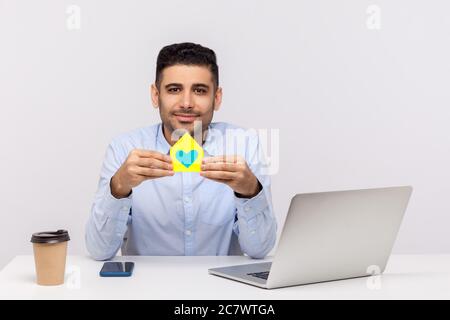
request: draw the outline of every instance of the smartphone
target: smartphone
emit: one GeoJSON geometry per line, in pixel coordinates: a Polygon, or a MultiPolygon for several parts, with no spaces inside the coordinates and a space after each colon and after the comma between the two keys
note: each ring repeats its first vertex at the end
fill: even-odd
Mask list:
{"type": "Polygon", "coordinates": [[[134,262],[105,262],[102,267],[100,271],[100,276],[103,277],[130,277],[132,274],[134,267],[134,262]]]}

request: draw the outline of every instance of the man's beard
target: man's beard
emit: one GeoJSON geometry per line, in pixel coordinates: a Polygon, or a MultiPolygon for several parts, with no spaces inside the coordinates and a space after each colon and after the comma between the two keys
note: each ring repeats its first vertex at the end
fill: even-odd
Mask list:
{"type": "MultiPolygon", "coordinates": [[[[192,128],[187,128],[183,126],[177,129],[174,124],[173,126],[171,122],[168,118],[168,122],[163,124],[170,130],[171,136],[171,141],[176,142],[184,133],[188,132],[199,143],[203,142],[206,138],[207,130],[210,123],[205,123],[201,120],[195,120],[192,124],[192,128]]],[[[201,116],[198,113],[187,110],[176,110],[178,111],[173,111],[168,114],[169,118],[174,117],[174,113],[181,115],[192,115],[201,116]]],[[[161,117],[162,110],[165,110],[165,107],[160,98],[158,99],[160,114],[161,117]]],[[[211,110],[214,110],[215,102],[213,99],[211,110]]]]}

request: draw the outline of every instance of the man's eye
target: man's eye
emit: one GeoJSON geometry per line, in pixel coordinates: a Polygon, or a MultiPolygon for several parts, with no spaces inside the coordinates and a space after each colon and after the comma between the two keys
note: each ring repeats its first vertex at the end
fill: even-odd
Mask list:
{"type": "Polygon", "coordinates": [[[180,88],[169,88],[168,91],[172,93],[175,93],[180,91],[180,88]]]}
{"type": "Polygon", "coordinates": [[[193,90],[195,91],[194,92],[198,94],[205,94],[206,92],[206,90],[205,89],[197,88],[193,90]]]}

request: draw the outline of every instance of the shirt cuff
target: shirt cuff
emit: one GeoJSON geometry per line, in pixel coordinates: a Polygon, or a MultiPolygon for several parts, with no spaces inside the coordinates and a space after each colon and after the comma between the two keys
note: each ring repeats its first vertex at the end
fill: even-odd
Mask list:
{"type": "Polygon", "coordinates": [[[263,212],[268,206],[268,202],[264,190],[264,186],[257,195],[249,199],[243,198],[239,198],[235,196],[235,202],[239,217],[242,217],[248,221],[253,218],[258,214],[263,212]]]}
{"type": "Polygon", "coordinates": [[[111,219],[126,222],[124,221],[128,221],[128,217],[130,212],[132,201],[132,192],[128,197],[119,199],[115,198],[111,193],[110,187],[107,187],[105,194],[103,198],[102,207],[106,215],[111,219]]]}

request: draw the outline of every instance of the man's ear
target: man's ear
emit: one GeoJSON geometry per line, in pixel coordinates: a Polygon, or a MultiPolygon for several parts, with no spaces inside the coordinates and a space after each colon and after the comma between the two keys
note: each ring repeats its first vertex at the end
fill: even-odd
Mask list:
{"type": "Polygon", "coordinates": [[[214,111],[218,111],[221,105],[222,99],[222,88],[220,87],[218,87],[215,93],[215,99],[214,97],[215,102],[214,107],[214,111]]]}
{"type": "Polygon", "coordinates": [[[158,104],[159,98],[159,91],[155,84],[152,84],[150,90],[151,98],[153,107],[156,108],[160,107],[159,106],[158,104]]]}

